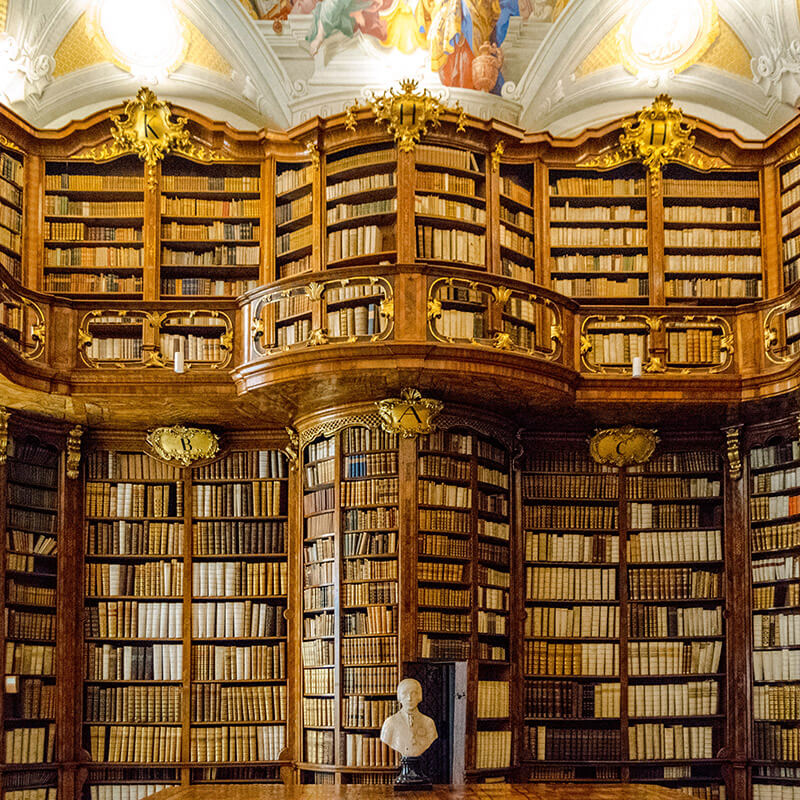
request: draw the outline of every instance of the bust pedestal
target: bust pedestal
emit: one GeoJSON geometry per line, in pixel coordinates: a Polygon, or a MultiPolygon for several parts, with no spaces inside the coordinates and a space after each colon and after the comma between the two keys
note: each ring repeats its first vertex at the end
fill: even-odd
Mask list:
{"type": "Polygon", "coordinates": [[[394,783],[394,787],[395,791],[430,790],[432,786],[430,779],[419,770],[420,757],[402,756],[400,772],[394,783]]]}

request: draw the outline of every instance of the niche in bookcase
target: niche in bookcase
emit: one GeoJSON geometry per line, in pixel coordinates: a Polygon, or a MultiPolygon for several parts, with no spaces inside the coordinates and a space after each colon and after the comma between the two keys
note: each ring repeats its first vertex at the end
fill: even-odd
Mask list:
{"type": "Polygon", "coordinates": [[[493,347],[504,350],[523,352],[528,355],[549,360],[557,359],[561,351],[562,329],[559,309],[547,298],[501,286],[454,277],[434,279],[429,286],[428,313],[429,332],[436,340],[450,342],[465,342],[493,347]]]}
{"type": "Polygon", "coordinates": [[[584,169],[551,169],[549,174],[550,262],[550,284],[553,289],[568,296],[598,302],[646,302],[649,298],[649,272],[646,181],[644,168],[639,165],[627,165],[613,170],[603,171],[584,169]]]}
{"type": "Polygon", "coordinates": [[[732,363],[734,352],[733,335],[729,320],[715,315],[662,315],[660,319],[666,333],[666,365],[668,370],[677,370],[683,373],[702,371],[716,373],[726,370],[732,363]]]}
{"type": "Polygon", "coordinates": [[[101,164],[73,161],[47,161],[45,168],[45,200],[43,234],[44,241],[43,288],[49,292],[93,299],[102,294],[136,298],[142,295],[144,262],[143,256],[144,182],[142,162],[135,156],[127,156],[101,164]]]}
{"type": "Polygon", "coordinates": [[[310,162],[277,162],[275,188],[275,279],[293,276],[312,269],[312,249],[313,179],[316,172],[310,162]]]}
{"type": "Polygon", "coordinates": [[[669,164],[664,169],[663,192],[664,214],[664,279],[667,299],[680,301],[699,300],[705,301],[744,302],[762,297],[762,277],[759,186],[758,173],[725,171],[698,172],[676,164],[669,164]]]}
{"type": "Polygon", "coordinates": [[[46,325],[43,311],[35,302],[20,294],[8,283],[0,277],[0,340],[24,358],[32,360],[39,357],[45,349],[46,325]]]}
{"type": "Polygon", "coordinates": [[[486,265],[486,188],[484,156],[471,151],[431,145],[418,145],[415,149],[416,168],[415,179],[415,216],[417,261],[457,263],[467,266],[484,269],[486,265]]]}
{"type": "Polygon", "coordinates": [[[158,317],[159,325],[158,351],[168,367],[172,364],[176,352],[183,352],[185,367],[202,367],[221,368],[226,366],[232,357],[233,343],[233,323],[228,315],[219,311],[207,310],[178,310],[166,312],[158,317]]]}
{"type": "Polygon", "coordinates": [[[800,592],[798,582],[800,571],[800,443],[797,438],[796,419],[791,426],[777,426],[749,451],[749,461],[753,639],[752,643],[753,781],[753,797],[763,800],[773,797],[791,797],[788,787],[796,785],[800,767],[797,703],[800,695],[800,674],[796,656],[800,642],[800,592]]]}
{"type": "Polygon", "coordinates": [[[130,310],[98,309],[84,315],[79,326],[79,352],[84,363],[88,366],[96,368],[105,366],[122,367],[138,367],[143,365],[145,326],[151,324],[152,318],[148,312],[139,312],[130,310]]]}
{"type": "Polygon", "coordinates": [[[614,372],[627,373],[631,371],[634,358],[639,358],[644,366],[649,360],[650,318],[644,315],[626,315],[595,315],[584,318],[581,327],[581,341],[580,348],[582,364],[588,371],[604,373],[614,372]]]}
{"type": "Polygon", "coordinates": [[[389,279],[374,277],[355,277],[337,280],[324,281],[323,299],[325,306],[325,321],[326,335],[329,342],[342,341],[352,342],[361,341],[377,341],[385,339],[391,335],[393,327],[393,288],[389,279]]]}
{"type": "Polygon", "coordinates": [[[177,156],[168,156],[163,163],[161,177],[161,296],[237,296],[258,285],[260,259],[260,164],[199,164],[177,156]]]}
{"type": "Polygon", "coordinates": [[[255,306],[251,335],[256,353],[262,355],[309,344],[315,331],[313,327],[313,312],[316,301],[311,297],[314,293],[309,285],[301,285],[283,289],[273,290],[262,296],[255,306]]]}
{"type": "Polygon", "coordinates": [[[22,246],[23,180],[23,158],[21,154],[0,147],[0,266],[16,280],[21,280],[22,276],[21,262],[22,246]]]}
{"type": "Polygon", "coordinates": [[[396,261],[397,171],[397,151],[391,143],[385,142],[331,152],[326,155],[326,254],[328,267],[378,261],[388,263],[396,261]]]}
{"type": "Polygon", "coordinates": [[[771,362],[780,364],[794,361],[800,353],[800,303],[795,299],[791,299],[769,309],[764,318],[764,329],[765,335],[764,344],[767,357],[771,362]]]}
{"type": "Polygon", "coordinates": [[[780,171],[781,191],[780,197],[781,205],[781,225],[783,260],[783,290],[790,288],[800,277],[800,162],[795,160],[781,167],[780,171]]]}
{"type": "Polygon", "coordinates": [[[500,217],[499,228],[501,268],[501,274],[530,283],[535,283],[534,262],[534,250],[533,173],[533,165],[500,164],[499,213],[500,217]]]}
{"type": "Polygon", "coordinates": [[[56,634],[58,541],[59,531],[59,474],[60,454],[54,446],[34,435],[11,431],[5,472],[6,490],[4,541],[0,547],[3,571],[3,589],[0,605],[4,618],[2,645],[5,658],[2,719],[3,734],[0,749],[5,797],[23,799],[25,790],[42,790],[41,796],[55,797],[55,786],[58,774],[54,765],[56,732],[56,634]]]}

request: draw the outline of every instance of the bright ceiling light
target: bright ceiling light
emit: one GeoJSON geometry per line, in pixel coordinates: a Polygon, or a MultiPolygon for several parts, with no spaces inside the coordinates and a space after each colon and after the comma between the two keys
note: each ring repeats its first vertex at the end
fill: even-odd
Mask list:
{"type": "Polygon", "coordinates": [[[642,0],[627,16],[619,32],[618,41],[625,68],[638,75],[650,78],[660,75],[677,73],[694,63],[700,58],[717,36],[719,31],[717,10],[714,0],[642,0]]]}
{"type": "Polygon", "coordinates": [[[177,67],[183,59],[186,43],[181,21],[172,0],[99,0],[96,20],[103,35],[113,51],[117,61],[136,76],[153,79],[165,75],[177,67]]]}

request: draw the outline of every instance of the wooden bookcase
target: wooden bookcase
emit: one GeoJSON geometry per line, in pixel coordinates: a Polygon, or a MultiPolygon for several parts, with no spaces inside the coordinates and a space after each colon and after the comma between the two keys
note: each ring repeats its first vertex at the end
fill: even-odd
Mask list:
{"type": "Polygon", "coordinates": [[[501,164],[499,183],[499,214],[500,268],[501,274],[529,283],[535,283],[534,220],[533,194],[534,170],[532,165],[515,165],[501,164]]]}
{"type": "Polygon", "coordinates": [[[326,202],[324,263],[328,269],[369,262],[395,263],[397,256],[397,152],[390,142],[373,145],[339,150],[326,154],[325,173],[326,177],[325,190],[326,202]]]}
{"type": "Polygon", "coordinates": [[[313,250],[314,195],[312,182],[316,173],[309,162],[276,162],[275,189],[274,231],[275,239],[275,279],[293,276],[314,269],[313,250]]]}
{"type": "Polygon", "coordinates": [[[521,475],[526,572],[525,675],[525,729],[532,779],[655,782],[678,787],[700,797],[722,797],[721,763],[717,756],[725,739],[724,572],[721,461],[712,451],[666,452],[643,465],[622,470],[600,466],[588,458],[585,449],[563,447],[530,454],[521,475]]]}
{"type": "Polygon", "coordinates": [[[232,450],[219,460],[190,469],[175,469],[138,451],[97,450],[87,456],[86,554],[84,744],[91,757],[87,786],[93,800],[111,798],[120,784],[148,793],[164,786],[220,780],[277,782],[287,743],[288,679],[286,604],[288,589],[287,519],[288,507],[288,468],[285,456],[276,450],[232,450]]]}
{"type": "Polygon", "coordinates": [[[780,194],[783,282],[783,290],[789,289],[800,277],[800,265],[797,260],[800,255],[800,162],[794,160],[780,168],[780,194]]]}
{"type": "Polygon", "coordinates": [[[568,296],[597,302],[647,302],[650,293],[648,243],[648,222],[647,181],[644,169],[636,164],[608,171],[557,169],[549,169],[549,195],[550,287],[568,296]]]}
{"type": "Polygon", "coordinates": [[[663,185],[664,241],[664,271],[665,293],[668,300],[682,301],[699,299],[705,302],[733,303],[750,301],[762,297],[761,222],[758,172],[698,172],[672,163],[665,168],[663,185]]]}
{"type": "Polygon", "coordinates": [[[145,265],[144,224],[144,180],[142,164],[136,156],[126,156],[105,164],[95,164],[77,161],[48,161],[45,166],[44,187],[44,220],[42,229],[44,290],[55,294],[94,299],[107,294],[119,299],[141,299],[143,292],[143,277],[145,265]]]}
{"type": "Polygon", "coordinates": [[[23,210],[24,159],[20,154],[1,147],[0,152],[0,265],[15,279],[19,281],[22,277],[22,252],[23,210]]]}
{"type": "Polygon", "coordinates": [[[0,763],[4,764],[1,793],[6,800],[57,800],[58,771],[56,745],[57,695],[65,690],[57,680],[58,641],[58,567],[62,522],[59,515],[62,486],[61,455],[53,443],[20,429],[11,435],[7,461],[0,469],[4,474],[4,530],[0,553],[3,570],[3,591],[0,595],[0,613],[3,619],[4,680],[2,690],[3,739],[0,743],[0,763]]]}
{"type": "Polygon", "coordinates": [[[800,443],[795,436],[778,435],[765,444],[751,449],[749,459],[752,578],[752,618],[753,786],[754,800],[776,797],[791,797],[800,776],[799,735],[797,701],[800,678],[795,654],[800,651],[798,576],[798,554],[800,546],[797,523],[800,512],[797,502],[800,486],[800,443]]]}

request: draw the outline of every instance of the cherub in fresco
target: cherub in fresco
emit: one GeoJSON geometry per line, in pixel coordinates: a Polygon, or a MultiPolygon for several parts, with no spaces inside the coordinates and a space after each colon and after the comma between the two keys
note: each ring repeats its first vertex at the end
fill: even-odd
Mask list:
{"type": "Polygon", "coordinates": [[[313,13],[313,20],[306,38],[311,44],[310,48],[312,55],[317,53],[324,39],[336,31],[340,31],[350,38],[359,30],[382,41],[386,38],[386,23],[382,18],[380,12],[384,10],[391,4],[391,0],[297,0],[292,10],[301,13],[313,13]]]}

